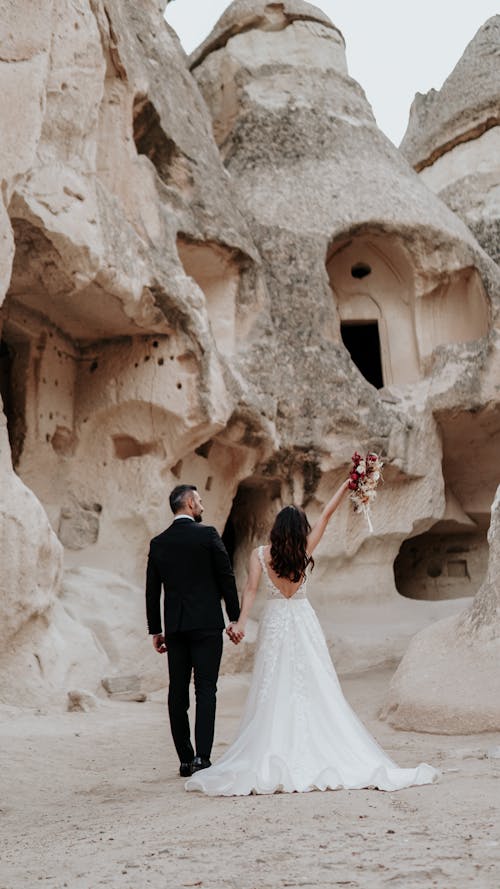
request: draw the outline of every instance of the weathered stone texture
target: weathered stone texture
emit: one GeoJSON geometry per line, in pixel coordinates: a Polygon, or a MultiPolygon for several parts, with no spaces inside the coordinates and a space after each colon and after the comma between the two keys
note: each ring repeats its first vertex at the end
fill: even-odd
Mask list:
{"type": "Polygon", "coordinates": [[[460,615],[436,623],[416,635],[393,678],[382,715],[397,727],[407,730],[433,731],[453,734],[500,730],[500,490],[499,486],[491,511],[491,522],[488,533],[489,558],[487,575],[471,606],[460,615]]]}
{"type": "Polygon", "coordinates": [[[439,91],[432,89],[426,95],[417,93],[411,109],[409,125],[400,148],[411,164],[419,169],[430,164],[453,146],[477,137],[488,129],[500,124],[498,67],[500,56],[500,15],[489,19],[479,30],[467,47],[461,58],[439,91]]]}
{"type": "MultiPolygon", "coordinates": [[[[250,547],[264,541],[278,506],[291,500],[304,505],[313,521],[343,476],[354,447],[382,451],[386,478],[374,512],[374,536],[347,505],[335,518],[318,555],[312,592],[341,670],[397,661],[414,631],[462,608],[459,602],[416,602],[396,592],[393,565],[404,541],[398,576],[401,592],[415,594],[407,579],[417,558],[421,575],[430,578],[429,553],[450,582],[421,584],[426,595],[474,593],[486,570],[488,514],[498,481],[465,458],[469,447],[491,465],[500,437],[498,404],[500,275],[467,226],[418,177],[378,129],[363,90],[348,75],[343,36],[323,12],[301,0],[234,2],[189,61],[163,19],[159,2],[43,0],[43,15],[27,0],[5,5],[2,62],[4,120],[0,158],[3,202],[0,206],[0,384],[11,447],[2,451],[7,516],[15,516],[24,497],[29,499],[39,541],[47,546],[40,590],[18,589],[19,578],[34,573],[30,555],[23,575],[24,530],[13,542],[18,551],[5,572],[5,610],[17,614],[0,659],[3,677],[0,695],[10,699],[22,676],[22,702],[73,689],[102,694],[101,678],[128,674],[132,662],[146,691],[163,681],[162,664],[143,637],[141,589],[148,540],[168,522],[167,493],[179,480],[198,484],[208,519],[223,530],[241,582],[250,547]],[[368,348],[381,379],[358,369],[344,338],[369,325],[380,341],[368,348]],[[448,563],[467,564],[473,538],[475,562],[467,589],[448,563]],[[57,598],[63,546],[68,571],[61,598],[57,598]]],[[[247,664],[249,649],[225,654],[226,670],[247,664]]]]}
{"type": "Polygon", "coordinates": [[[489,19],[479,30],[466,49],[462,57],[439,91],[432,90],[425,95],[417,94],[411,109],[408,128],[401,145],[402,152],[420,174],[422,179],[453,210],[465,221],[487,253],[498,263],[500,259],[500,82],[498,74],[500,62],[500,15],[489,19]]]}
{"type": "Polygon", "coordinates": [[[42,506],[33,494],[12,471],[6,428],[4,419],[0,424],[0,554],[0,641],[3,647],[20,629],[24,624],[44,613],[53,603],[59,591],[62,574],[62,547],[51,528],[42,506]]]}

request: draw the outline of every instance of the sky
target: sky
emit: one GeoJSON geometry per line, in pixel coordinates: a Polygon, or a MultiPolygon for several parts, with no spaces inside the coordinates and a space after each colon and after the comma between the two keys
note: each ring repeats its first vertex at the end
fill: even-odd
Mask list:
{"type": "MultiPolygon", "coordinates": [[[[420,0],[416,3],[405,0],[320,0],[313,5],[322,9],[342,32],[347,45],[347,60],[350,75],[361,84],[372,106],[378,125],[395,144],[399,145],[406,129],[410,106],[416,92],[426,93],[430,88],[440,88],[480,26],[491,16],[500,13],[500,0],[420,0]]],[[[174,0],[168,4],[165,17],[177,33],[185,50],[189,53],[206,37],[221,14],[229,4],[228,0],[174,0]]]]}

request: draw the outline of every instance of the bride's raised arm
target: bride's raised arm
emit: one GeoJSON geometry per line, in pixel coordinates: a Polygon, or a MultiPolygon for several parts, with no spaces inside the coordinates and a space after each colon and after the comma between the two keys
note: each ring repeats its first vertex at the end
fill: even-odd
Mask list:
{"type": "Polygon", "coordinates": [[[308,536],[307,543],[307,552],[310,556],[319,543],[326,529],[329,520],[340,504],[344,496],[348,490],[349,483],[349,479],[345,480],[325,506],[319,518],[312,528],[308,536]]]}
{"type": "Polygon", "coordinates": [[[247,581],[242,594],[242,600],[240,616],[237,622],[229,624],[226,630],[232,641],[237,643],[242,640],[245,634],[245,628],[247,620],[255,599],[262,570],[258,555],[258,550],[256,547],[251,553],[249,564],[247,581]]]}

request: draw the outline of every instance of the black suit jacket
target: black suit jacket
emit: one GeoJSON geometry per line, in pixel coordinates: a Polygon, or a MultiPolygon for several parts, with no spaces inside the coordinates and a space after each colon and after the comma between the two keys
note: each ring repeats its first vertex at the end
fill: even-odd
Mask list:
{"type": "Polygon", "coordinates": [[[146,587],[146,605],[149,634],[169,633],[181,630],[208,629],[223,629],[225,624],[221,604],[223,598],[230,621],[238,620],[240,610],[234,575],[228,554],[216,528],[195,522],[188,518],[179,518],[161,534],[151,540],[148,561],[146,587]],[[162,631],[160,599],[163,585],[164,593],[164,628],[162,631]]]}

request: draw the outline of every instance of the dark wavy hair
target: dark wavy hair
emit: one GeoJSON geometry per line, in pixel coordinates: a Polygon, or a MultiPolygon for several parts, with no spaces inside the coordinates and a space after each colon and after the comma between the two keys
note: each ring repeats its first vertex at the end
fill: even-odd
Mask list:
{"type": "Polygon", "coordinates": [[[270,533],[271,548],[270,553],[270,564],[277,576],[296,582],[302,579],[308,565],[314,566],[314,559],[306,553],[307,538],[311,528],[305,513],[301,508],[294,506],[286,506],[278,513],[270,533]]]}

